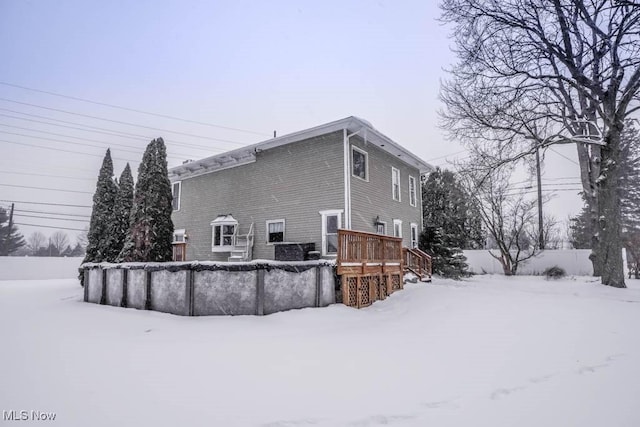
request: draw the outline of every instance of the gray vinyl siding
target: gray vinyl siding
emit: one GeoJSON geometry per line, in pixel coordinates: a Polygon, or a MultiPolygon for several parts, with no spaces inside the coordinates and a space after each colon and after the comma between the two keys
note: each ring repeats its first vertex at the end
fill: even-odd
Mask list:
{"type": "Polygon", "coordinates": [[[285,242],[314,242],[317,250],[321,250],[321,218],[319,210],[344,209],[343,150],[343,135],[341,131],[330,134],[262,151],[256,154],[256,162],[182,180],[180,210],[173,213],[174,229],[185,229],[188,236],[187,245],[187,260],[227,260],[228,252],[211,252],[212,229],[209,223],[219,215],[230,214],[239,222],[240,233],[245,233],[253,221],[255,238],[253,253],[253,259],[274,259],[274,246],[266,244],[266,220],[285,219],[285,242]]]}
{"type": "Polygon", "coordinates": [[[381,221],[386,222],[386,235],[393,235],[393,219],[400,219],[402,223],[403,246],[410,246],[410,223],[418,224],[419,233],[421,229],[421,205],[420,174],[418,169],[410,166],[371,143],[367,143],[358,136],[351,139],[351,144],[368,153],[368,182],[350,174],[351,182],[351,191],[352,229],[360,231],[377,232],[374,223],[377,215],[381,221]],[[400,171],[400,201],[393,200],[392,193],[392,166],[400,171]],[[416,207],[410,205],[409,190],[409,176],[413,176],[416,180],[416,207]]]}

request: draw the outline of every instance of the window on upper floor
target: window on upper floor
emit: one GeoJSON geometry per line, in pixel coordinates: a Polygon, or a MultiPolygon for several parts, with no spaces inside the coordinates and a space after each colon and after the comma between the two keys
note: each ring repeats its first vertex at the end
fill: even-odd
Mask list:
{"type": "Polygon", "coordinates": [[[267,243],[271,243],[284,242],[285,222],[284,218],[279,220],[270,220],[266,222],[266,228],[267,232],[266,239],[267,243]]]}
{"type": "Polygon", "coordinates": [[[416,181],[415,177],[411,176],[409,176],[409,201],[410,205],[415,207],[417,204],[417,198],[416,181]]]}
{"type": "Polygon", "coordinates": [[[400,201],[401,201],[400,190],[400,173],[399,169],[392,167],[392,196],[393,200],[400,201]]]}
{"type": "Polygon", "coordinates": [[[181,181],[176,182],[172,183],[172,210],[177,212],[180,208],[181,185],[181,181]]]}
{"type": "Polygon", "coordinates": [[[368,180],[368,153],[356,147],[352,147],[352,175],[362,179],[366,181],[368,180]]]}

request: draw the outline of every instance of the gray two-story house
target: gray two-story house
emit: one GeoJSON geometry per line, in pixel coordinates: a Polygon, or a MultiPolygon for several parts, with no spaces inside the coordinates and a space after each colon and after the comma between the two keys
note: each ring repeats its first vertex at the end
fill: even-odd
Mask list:
{"type": "Polygon", "coordinates": [[[422,208],[420,186],[420,174],[432,171],[432,167],[359,118],[349,117],[343,119],[175,167],[169,171],[174,195],[174,257],[181,260],[239,261],[253,259],[274,259],[275,249],[279,244],[290,242],[313,244],[321,256],[327,258],[337,255],[337,230],[341,228],[402,237],[404,246],[415,247],[422,227],[422,208]]]}

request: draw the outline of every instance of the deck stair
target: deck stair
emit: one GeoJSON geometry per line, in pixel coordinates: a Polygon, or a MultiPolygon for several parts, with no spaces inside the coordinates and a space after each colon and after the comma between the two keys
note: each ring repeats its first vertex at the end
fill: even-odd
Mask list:
{"type": "Polygon", "coordinates": [[[431,282],[432,278],[432,259],[428,254],[416,247],[417,248],[403,248],[403,268],[405,272],[410,272],[416,275],[421,282],[431,282]]]}

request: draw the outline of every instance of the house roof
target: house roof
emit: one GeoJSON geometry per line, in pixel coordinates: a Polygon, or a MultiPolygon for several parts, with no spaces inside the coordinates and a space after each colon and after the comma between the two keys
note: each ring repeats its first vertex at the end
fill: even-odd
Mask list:
{"type": "Polygon", "coordinates": [[[350,133],[359,132],[358,135],[366,139],[368,143],[372,143],[406,163],[419,169],[421,174],[433,171],[434,167],[401,146],[377,130],[368,121],[351,116],[346,118],[282,136],[195,161],[192,161],[170,169],[169,176],[171,180],[175,181],[245,164],[255,162],[257,152],[266,150],[345,129],[350,133]]]}

